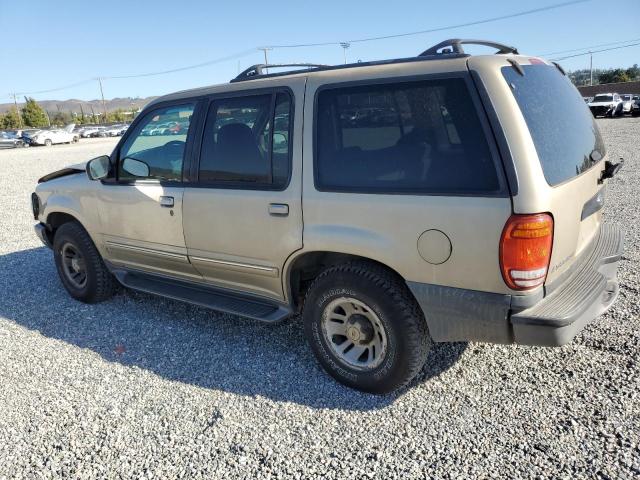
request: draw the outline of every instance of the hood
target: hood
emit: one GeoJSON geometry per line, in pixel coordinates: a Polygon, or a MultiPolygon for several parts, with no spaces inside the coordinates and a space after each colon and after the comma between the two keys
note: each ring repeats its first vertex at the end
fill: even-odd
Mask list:
{"type": "Polygon", "coordinates": [[[72,123],[65,126],[63,130],[67,132],[68,133],[72,133],[72,132],[76,125],[75,123],[72,123]]]}
{"type": "Polygon", "coordinates": [[[612,101],[600,101],[598,102],[591,102],[587,105],[590,106],[607,106],[607,107],[615,105],[618,102],[612,101]]]}
{"type": "Polygon", "coordinates": [[[55,179],[74,174],[81,173],[86,171],[86,162],[77,164],[68,166],[68,167],[53,172],[41,177],[38,181],[39,184],[55,179]]]}

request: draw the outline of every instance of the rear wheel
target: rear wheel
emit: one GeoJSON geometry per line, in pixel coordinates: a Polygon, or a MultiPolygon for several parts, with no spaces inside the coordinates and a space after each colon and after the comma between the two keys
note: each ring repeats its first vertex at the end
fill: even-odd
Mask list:
{"type": "Polygon", "coordinates": [[[318,360],[328,373],[345,385],[367,392],[381,394],[393,391],[408,383],[419,371],[423,365],[431,344],[426,322],[418,305],[400,277],[381,266],[372,263],[358,261],[331,267],[318,276],[307,293],[303,313],[305,332],[308,341],[318,360]]]}
{"type": "Polygon", "coordinates": [[[46,139],[44,142],[44,145],[48,147],[50,147],[52,145],[52,141],[50,139],[46,139]]]}
{"type": "Polygon", "coordinates": [[[73,298],[86,303],[96,303],[107,299],[112,295],[115,288],[115,280],[104,264],[100,255],[88,234],[81,225],[76,222],[70,222],[62,225],[56,232],[53,243],[54,257],[57,270],[64,287],[73,298]]]}

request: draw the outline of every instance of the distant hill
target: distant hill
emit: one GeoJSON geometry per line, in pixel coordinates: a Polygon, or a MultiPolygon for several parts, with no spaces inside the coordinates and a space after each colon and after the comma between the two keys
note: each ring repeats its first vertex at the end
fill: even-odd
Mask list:
{"type": "MultiPolygon", "coordinates": [[[[88,101],[73,99],[67,100],[48,100],[38,101],[38,104],[48,112],[58,112],[56,111],[81,113],[81,105],[85,115],[92,113],[92,108],[95,113],[101,113],[103,109],[101,100],[92,100],[88,101]]],[[[105,100],[105,105],[108,112],[120,109],[127,111],[138,110],[157,97],[135,98],[116,98],[109,100],[105,100]]],[[[15,104],[11,103],[0,104],[0,113],[4,113],[15,104]]],[[[23,104],[19,102],[18,105],[21,108],[23,104]]]]}

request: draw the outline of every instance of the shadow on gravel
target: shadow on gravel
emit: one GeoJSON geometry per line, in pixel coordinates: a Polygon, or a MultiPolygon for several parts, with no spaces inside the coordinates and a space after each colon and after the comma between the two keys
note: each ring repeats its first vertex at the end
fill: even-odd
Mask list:
{"type": "MultiPolygon", "coordinates": [[[[100,304],[88,305],[70,299],[58,279],[50,249],[42,247],[0,256],[0,316],[49,337],[94,351],[109,361],[148,370],[166,379],[247,396],[260,396],[277,401],[291,402],[314,408],[361,410],[380,409],[394,402],[402,393],[382,397],[359,393],[338,384],[321,370],[305,342],[300,322],[296,319],[277,325],[268,325],[153,296],[122,289],[113,299],[100,304]]],[[[448,369],[466,349],[466,343],[436,344],[430,353],[424,369],[409,389],[436,376],[448,369]]]]}

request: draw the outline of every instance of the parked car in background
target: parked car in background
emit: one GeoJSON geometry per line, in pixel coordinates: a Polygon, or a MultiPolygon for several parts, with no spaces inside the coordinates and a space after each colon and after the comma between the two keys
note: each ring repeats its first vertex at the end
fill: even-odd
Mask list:
{"type": "Polygon", "coordinates": [[[0,148],[17,148],[25,146],[23,139],[12,132],[0,132],[0,148]]]}
{"type": "Polygon", "coordinates": [[[31,136],[29,141],[30,145],[34,146],[39,145],[50,146],[54,144],[67,143],[73,143],[78,142],[79,138],[78,134],[73,134],[74,123],[62,129],[40,130],[31,136]]]}
{"type": "Polygon", "coordinates": [[[630,114],[633,102],[633,94],[622,94],[620,95],[623,105],[622,110],[624,115],[625,114],[630,114]]]}
{"type": "Polygon", "coordinates": [[[125,126],[121,125],[114,125],[109,127],[107,127],[102,133],[104,134],[100,136],[104,136],[113,137],[124,135],[123,134],[126,130],[125,126]]]}
{"type": "Polygon", "coordinates": [[[623,115],[623,103],[619,94],[615,93],[606,93],[604,94],[599,94],[595,95],[592,101],[588,105],[594,117],[601,116],[607,116],[611,117],[623,115]]]}
{"type": "Polygon", "coordinates": [[[640,97],[637,97],[633,100],[631,108],[631,112],[630,112],[633,117],[640,116],[640,97]]]}
{"type": "Polygon", "coordinates": [[[95,131],[93,131],[90,135],[91,139],[92,138],[102,137],[105,136],[103,132],[106,130],[106,127],[100,126],[98,127],[96,127],[95,131]]]}
{"type": "Polygon", "coordinates": [[[24,129],[20,131],[17,134],[23,139],[25,146],[29,146],[31,143],[31,137],[32,137],[41,131],[40,129],[24,129]]]}
{"type": "Polygon", "coordinates": [[[99,127],[87,127],[83,129],[82,128],[81,137],[84,138],[89,138],[99,131],[99,127]]]}

